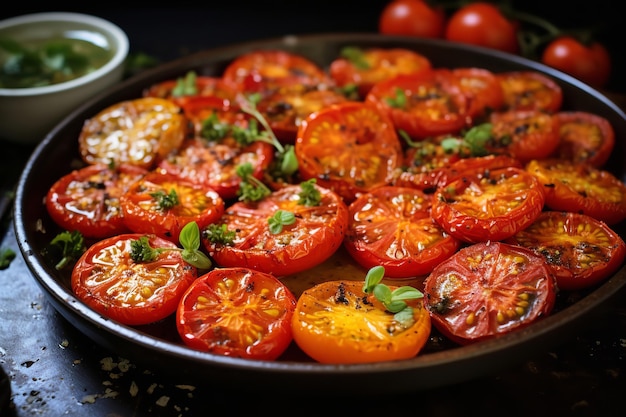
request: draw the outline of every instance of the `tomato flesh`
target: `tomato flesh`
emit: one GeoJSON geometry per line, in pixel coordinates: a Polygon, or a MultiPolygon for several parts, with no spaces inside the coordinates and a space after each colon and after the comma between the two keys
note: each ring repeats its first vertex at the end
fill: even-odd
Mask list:
{"type": "Polygon", "coordinates": [[[308,356],[321,363],[364,363],[407,359],[416,356],[426,343],[430,334],[431,322],[429,315],[421,300],[414,300],[409,304],[413,309],[413,323],[407,327],[396,321],[393,314],[388,312],[379,301],[363,292],[363,281],[327,281],[304,291],[298,300],[292,323],[294,341],[308,356]]]}
{"type": "Polygon", "coordinates": [[[554,307],[557,287],[551,270],[542,256],[536,254],[529,249],[500,242],[480,242],[461,249],[454,255],[436,267],[425,281],[426,303],[435,327],[451,340],[463,345],[489,339],[524,327],[549,314],[554,307]]]}
{"type": "MultiPolygon", "coordinates": [[[[97,242],[88,248],[74,266],[71,278],[71,288],[79,299],[104,316],[124,324],[133,325],[145,325],[164,319],[176,311],[179,299],[197,276],[197,269],[184,261],[179,250],[167,250],[160,253],[155,260],[147,262],[134,262],[131,257],[131,243],[146,235],[133,233],[117,235],[97,242]]],[[[151,235],[148,243],[154,248],[178,249],[175,244],[167,240],[151,235]]]]}
{"type": "Polygon", "coordinates": [[[296,303],[296,298],[287,287],[272,275],[245,268],[217,268],[197,278],[182,297],[177,310],[176,319],[177,330],[185,344],[195,349],[221,355],[260,360],[275,360],[286,350],[292,340],[291,321],[296,303]]]}

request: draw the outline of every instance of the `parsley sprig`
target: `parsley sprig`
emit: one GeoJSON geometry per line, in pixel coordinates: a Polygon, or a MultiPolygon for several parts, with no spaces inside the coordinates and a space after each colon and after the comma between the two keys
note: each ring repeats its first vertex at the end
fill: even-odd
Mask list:
{"type": "Polygon", "coordinates": [[[373,294],[385,307],[389,312],[394,313],[394,318],[403,325],[407,327],[413,322],[413,309],[407,305],[406,300],[411,300],[423,298],[423,293],[411,286],[401,286],[392,291],[388,286],[382,283],[385,271],[384,267],[380,266],[375,266],[370,269],[366,275],[363,291],[367,294],[373,294]]]}
{"type": "Polygon", "coordinates": [[[73,230],[75,231],[64,231],[58,234],[51,240],[50,245],[53,248],[59,249],[61,254],[61,258],[55,265],[55,269],[59,270],[63,269],[75,261],[85,252],[86,248],[83,235],[79,231],[73,230]]]}
{"type": "Polygon", "coordinates": [[[184,248],[173,248],[165,247],[155,248],[150,245],[149,240],[147,236],[143,236],[131,242],[131,259],[136,262],[150,262],[156,260],[161,253],[168,251],[180,251],[184,260],[199,269],[207,269],[211,268],[212,264],[211,260],[200,249],[200,233],[199,228],[196,222],[190,222],[184,226],[179,235],[179,241],[184,248]]]}

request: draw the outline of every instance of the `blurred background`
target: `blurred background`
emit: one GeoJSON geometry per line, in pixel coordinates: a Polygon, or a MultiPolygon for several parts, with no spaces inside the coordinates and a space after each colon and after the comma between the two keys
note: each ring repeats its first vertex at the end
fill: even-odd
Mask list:
{"type": "MultiPolygon", "coordinates": [[[[32,7],[14,3],[10,12],[5,10],[0,11],[0,18],[29,13],[45,11],[74,11],[92,14],[105,18],[117,24],[128,33],[131,41],[131,53],[148,55],[164,61],[204,49],[224,45],[223,35],[227,33],[229,41],[241,41],[293,34],[302,34],[324,32],[377,32],[380,15],[390,0],[366,0],[264,1],[239,0],[235,1],[213,1],[203,7],[189,1],[176,2],[176,7],[156,7],[144,8],[127,6],[123,9],[105,6],[102,2],[94,3],[84,2],[82,6],[44,7],[32,7]]],[[[607,90],[626,93],[626,79],[624,75],[626,55],[621,44],[623,36],[619,30],[621,16],[609,0],[582,1],[574,0],[492,0],[491,3],[542,18],[563,31],[574,32],[590,31],[592,39],[603,44],[609,51],[611,59],[611,77],[606,86],[607,90]]],[[[448,13],[465,4],[474,2],[463,0],[431,0],[429,4],[447,6],[448,13]]]]}

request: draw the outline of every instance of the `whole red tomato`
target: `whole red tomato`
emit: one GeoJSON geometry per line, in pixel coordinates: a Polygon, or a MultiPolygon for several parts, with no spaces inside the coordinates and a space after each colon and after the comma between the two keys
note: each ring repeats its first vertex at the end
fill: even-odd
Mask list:
{"type": "Polygon", "coordinates": [[[401,35],[434,38],[439,38],[443,37],[445,22],[445,16],[443,8],[431,6],[426,2],[422,0],[393,0],[385,6],[379,18],[379,32],[383,34],[392,35],[401,35]]]}
{"type": "Polygon", "coordinates": [[[600,42],[593,42],[586,44],[570,36],[562,36],[555,39],[548,44],[544,50],[541,59],[543,63],[566,73],[594,87],[603,87],[608,82],[611,70],[611,63],[610,56],[606,48],[600,42]]]}
{"type": "Polygon", "coordinates": [[[446,40],[482,46],[511,53],[518,53],[519,47],[517,36],[517,27],[515,23],[505,17],[497,6],[483,2],[474,2],[460,8],[449,18],[445,30],[445,36],[446,40]]]}

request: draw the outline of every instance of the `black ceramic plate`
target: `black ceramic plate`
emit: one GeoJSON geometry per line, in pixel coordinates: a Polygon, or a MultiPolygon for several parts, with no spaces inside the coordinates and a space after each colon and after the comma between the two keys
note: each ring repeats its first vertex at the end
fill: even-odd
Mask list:
{"type": "Polygon", "coordinates": [[[626,267],[599,286],[584,293],[561,294],[557,312],[523,330],[514,332],[496,339],[464,347],[430,345],[414,359],[395,362],[339,366],[313,363],[293,346],[281,360],[273,362],[253,361],[212,355],[187,348],[179,341],[172,320],[140,328],[124,326],[100,316],[74,297],[70,288],[68,274],[59,273],[43,254],[45,247],[59,231],[47,214],[43,202],[47,190],[56,179],[69,172],[79,158],[77,137],[84,121],[105,107],[126,99],[137,98],[145,87],[157,82],[178,77],[191,70],[208,75],[219,75],[232,59],[245,52],[258,49],[284,49],[306,56],[324,67],[346,46],[406,47],[424,54],[438,67],[474,66],[487,68],[495,72],[524,69],[531,69],[548,74],[558,81],[564,92],[563,108],[589,111],[607,117],[616,131],[617,145],[608,166],[621,180],[626,179],[625,159],[626,115],[605,96],[570,77],[539,64],[516,56],[441,41],[381,36],[373,34],[322,34],[252,42],[201,52],[166,64],[128,80],[80,107],[55,128],[34,151],[19,181],[16,198],[14,222],[18,243],[32,274],[55,308],[71,323],[96,342],[154,370],[210,381],[243,389],[247,386],[275,390],[308,389],[321,392],[362,392],[374,383],[378,392],[397,392],[423,389],[456,383],[497,371],[548,347],[572,337],[577,329],[598,314],[626,283],[626,267]]]}

